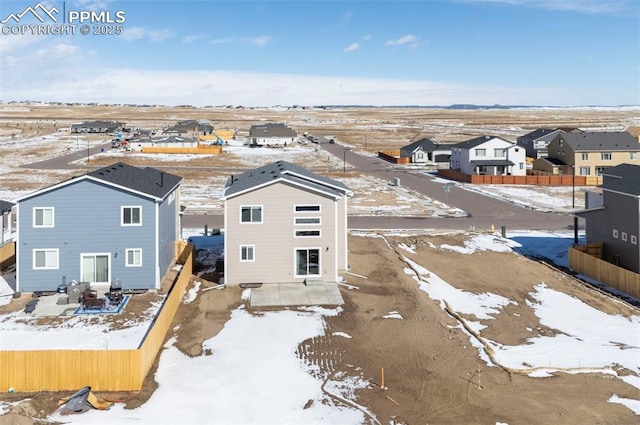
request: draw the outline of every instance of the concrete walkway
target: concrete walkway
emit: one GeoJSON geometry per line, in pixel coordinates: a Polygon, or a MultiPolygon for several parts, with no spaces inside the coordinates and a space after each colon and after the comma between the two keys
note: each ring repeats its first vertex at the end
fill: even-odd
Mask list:
{"type": "Polygon", "coordinates": [[[305,285],[301,283],[292,283],[286,284],[265,284],[261,287],[251,289],[250,300],[250,306],[255,307],[287,306],[308,305],[342,305],[344,302],[336,283],[329,283],[310,285],[305,285]]]}

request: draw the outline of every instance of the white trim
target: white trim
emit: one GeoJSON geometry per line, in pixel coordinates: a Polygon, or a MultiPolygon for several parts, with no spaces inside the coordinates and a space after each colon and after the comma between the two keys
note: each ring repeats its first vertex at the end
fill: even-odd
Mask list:
{"type": "Polygon", "coordinates": [[[338,282],[338,272],[339,266],[338,262],[339,258],[338,253],[338,243],[339,239],[338,228],[338,206],[341,200],[336,200],[334,203],[334,240],[332,246],[330,247],[334,252],[334,265],[335,281],[338,282]]]}
{"type": "MultiPolygon", "coordinates": [[[[285,182],[290,185],[300,187],[310,191],[318,193],[323,194],[334,199],[340,198],[340,195],[320,190],[315,187],[307,185],[301,184],[299,182],[288,179],[281,177],[271,180],[259,185],[252,186],[244,190],[239,191],[229,195],[224,195],[219,199],[225,200],[230,199],[251,191],[257,190],[270,185],[282,182],[285,182]]],[[[225,186],[225,193],[228,188],[233,186],[225,186]]],[[[345,191],[345,189],[340,189],[341,192],[350,193],[345,191]]],[[[325,183],[323,186],[327,186],[325,183]]]]}
{"type": "Polygon", "coordinates": [[[321,234],[322,233],[320,229],[294,229],[294,238],[318,238],[322,237],[321,234]],[[299,232],[318,232],[318,234],[316,235],[298,235],[299,232]]]}
{"type": "Polygon", "coordinates": [[[244,204],[246,205],[239,205],[239,223],[242,224],[262,224],[264,221],[264,206],[262,205],[248,205],[244,204]],[[251,221],[243,221],[242,218],[242,209],[244,208],[251,208],[251,221]],[[253,209],[256,208],[260,208],[260,221],[253,221],[253,209]]]}
{"type": "Polygon", "coordinates": [[[239,254],[240,262],[255,262],[255,245],[240,245],[239,254]],[[251,258],[249,259],[243,259],[243,248],[250,248],[251,250],[251,258]]]}
{"type": "Polygon", "coordinates": [[[160,243],[159,232],[159,202],[155,202],[155,254],[154,252],[155,259],[155,285],[156,289],[160,289],[161,281],[160,269],[159,256],[159,247],[160,243]]]}
{"type": "MultiPolygon", "coordinates": [[[[21,256],[20,247],[21,243],[20,234],[20,221],[18,218],[16,225],[16,241],[15,245],[16,255],[16,270],[19,271],[21,256]]],[[[20,277],[21,273],[16,272],[15,276],[16,280],[16,292],[20,292],[20,277]]],[[[19,203],[16,203],[16,217],[19,218],[20,216],[19,208],[19,203]]]]}
{"type": "Polygon", "coordinates": [[[90,282],[93,283],[107,283],[111,282],[112,263],[111,258],[111,252],[94,253],[86,252],[81,252],[80,255],[80,279],[82,280],[84,275],[83,264],[83,260],[82,262],[84,256],[94,256],[92,257],[101,256],[106,256],[108,261],[107,266],[108,270],[107,281],[105,282],[90,282]]]}
{"type": "Polygon", "coordinates": [[[35,228],[54,228],[55,226],[55,207],[33,207],[33,216],[32,227],[35,228]],[[51,210],[51,225],[41,224],[43,225],[37,225],[36,222],[36,211],[39,210],[43,210],[43,223],[44,221],[44,211],[47,210],[51,210]]]}
{"type": "MultiPolygon", "coordinates": [[[[229,252],[228,241],[229,237],[225,234],[223,238],[224,253],[223,254],[224,267],[225,275],[224,279],[227,284],[230,282],[229,277],[229,266],[228,257],[229,259],[228,252],[229,252]]],[[[223,221],[225,233],[228,228],[227,223],[228,218],[229,214],[228,209],[227,200],[224,200],[224,214],[223,221]]]]}
{"type": "Polygon", "coordinates": [[[32,263],[32,270],[52,270],[59,269],[59,248],[37,248],[32,250],[32,256],[33,254],[32,263]],[[45,264],[46,262],[46,252],[55,252],[56,256],[55,264],[54,266],[50,266],[36,267],[36,251],[45,251],[45,264]]]}
{"type": "Polygon", "coordinates": [[[294,278],[318,277],[322,276],[322,247],[294,247],[294,259],[293,263],[294,269],[294,278]],[[306,251],[313,250],[318,250],[318,269],[319,273],[315,274],[297,275],[297,251],[305,249],[306,251]]]}
{"type": "Polygon", "coordinates": [[[294,226],[321,226],[321,217],[301,217],[297,216],[299,217],[294,217],[294,226]],[[317,222],[302,223],[298,223],[298,220],[317,220],[317,222]]]}
{"type": "Polygon", "coordinates": [[[142,252],[142,248],[129,248],[125,249],[125,267],[142,267],[142,257],[143,259],[142,252]],[[131,263],[130,265],[129,260],[129,254],[130,252],[134,252],[136,251],[140,252],[139,253],[139,264],[131,263]]]}
{"type": "MultiPolygon", "coordinates": [[[[121,207],[121,215],[120,226],[126,226],[124,227],[133,226],[142,226],[143,224],[143,209],[142,205],[124,205],[122,206],[121,207]],[[138,207],[139,211],[139,218],[140,222],[138,223],[124,223],[124,210],[128,208],[133,209],[138,207]]],[[[132,216],[133,218],[133,213],[132,216]]]]}

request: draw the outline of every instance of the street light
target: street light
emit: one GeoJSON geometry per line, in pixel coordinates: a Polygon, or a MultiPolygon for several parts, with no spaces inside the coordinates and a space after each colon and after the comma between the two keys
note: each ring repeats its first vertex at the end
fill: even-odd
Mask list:
{"type": "Polygon", "coordinates": [[[351,148],[344,148],[343,153],[343,174],[346,174],[346,152],[351,150],[351,148]]]}

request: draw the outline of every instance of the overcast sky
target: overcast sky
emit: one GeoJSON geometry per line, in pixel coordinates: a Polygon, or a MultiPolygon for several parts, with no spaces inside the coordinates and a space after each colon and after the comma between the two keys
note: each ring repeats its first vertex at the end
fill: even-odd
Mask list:
{"type": "Polygon", "coordinates": [[[275,105],[449,105],[458,103],[555,106],[640,104],[640,2],[633,0],[499,0],[367,1],[178,1],[54,0],[40,1],[0,1],[0,21],[4,21],[0,38],[0,99],[114,103],[270,106],[275,105]],[[90,34],[80,34],[81,22],[70,22],[73,12],[95,11],[105,20],[124,22],[103,24],[86,20],[90,34]],[[46,28],[76,25],[75,34],[32,35],[29,25],[40,24],[46,28]],[[94,31],[118,32],[122,34],[96,35],[94,31]]]}

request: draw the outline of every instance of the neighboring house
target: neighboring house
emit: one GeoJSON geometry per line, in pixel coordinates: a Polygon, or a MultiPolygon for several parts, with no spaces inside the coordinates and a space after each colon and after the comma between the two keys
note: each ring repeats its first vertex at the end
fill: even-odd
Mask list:
{"type": "Polygon", "coordinates": [[[579,217],[584,218],[586,222],[585,230],[587,243],[603,242],[603,254],[602,259],[640,274],[640,165],[628,164],[621,164],[608,169],[603,173],[602,196],[602,205],[574,213],[579,217]]]}
{"type": "Polygon", "coordinates": [[[176,136],[191,137],[195,138],[201,135],[212,135],[214,131],[213,125],[208,120],[187,120],[181,121],[174,125],[163,129],[163,134],[173,135],[176,136]]]}
{"type": "Polygon", "coordinates": [[[161,136],[163,137],[145,138],[135,139],[130,141],[129,144],[130,148],[135,151],[141,151],[145,148],[173,148],[177,149],[182,148],[198,148],[198,141],[190,137],[170,136],[161,136]]]}
{"type": "Polygon", "coordinates": [[[452,145],[451,164],[451,169],[456,169],[465,174],[492,175],[526,175],[526,158],[525,149],[515,143],[499,137],[486,135],[452,145]]]}
{"type": "Polygon", "coordinates": [[[422,138],[400,149],[400,157],[410,157],[412,163],[429,163],[436,164],[438,168],[448,168],[451,154],[451,146],[440,144],[427,138],[422,138]]]}
{"type": "Polygon", "coordinates": [[[138,168],[122,163],[117,163],[36,191],[17,200],[17,290],[26,292],[39,291],[55,291],[58,285],[74,280],[107,285],[116,280],[120,281],[124,289],[158,289],[164,275],[174,260],[175,244],[179,234],[179,191],[182,178],[153,168],[138,168]]]}
{"type": "Polygon", "coordinates": [[[560,132],[553,137],[548,146],[548,156],[564,162],[568,167],[573,168],[576,175],[585,176],[601,176],[606,169],[622,163],[628,163],[640,165],[640,144],[637,139],[627,132],[587,132],[575,133],[560,132]]]}
{"type": "Polygon", "coordinates": [[[566,164],[560,160],[555,158],[545,157],[541,157],[533,160],[533,169],[554,175],[566,174],[570,173],[570,166],[568,169],[566,164]]]}
{"type": "Polygon", "coordinates": [[[561,132],[574,133],[581,132],[581,129],[565,127],[566,128],[559,128],[555,129],[547,128],[540,128],[517,138],[516,143],[526,149],[526,156],[535,159],[549,156],[548,155],[547,147],[549,143],[555,136],[557,134],[561,132]]]}
{"type": "Polygon", "coordinates": [[[270,146],[281,145],[287,145],[293,143],[297,137],[297,133],[292,129],[281,123],[265,123],[251,126],[249,136],[251,145],[266,145],[270,146]]]}
{"type": "Polygon", "coordinates": [[[343,183],[310,172],[304,168],[284,161],[279,161],[254,170],[230,177],[226,183],[221,199],[224,200],[225,214],[224,266],[226,283],[233,285],[247,283],[286,283],[318,281],[327,282],[337,282],[339,273],[347,271],[347,197],[352,193],[343,183]]]}
{"type": "Polygon", "coordinates": [[[119,122],[103,121],[89,121],[71,125],[71,133],[113,133],[120,130],[123,124],[119,122]]]}
{"type": "Polygon", "coordinates": [[[0,220],[1,224],[0,229],[0,245],[4,244],[6,240],[7,241],[12,240],[11,235],[12,229],[11,225],[12,219],[12,209],[15,204],[7,201],[0,200],[0,220]]]}

